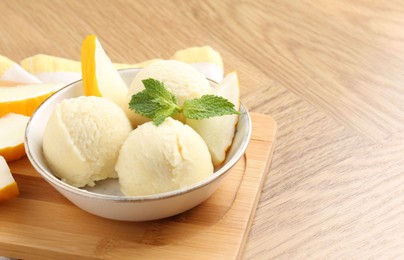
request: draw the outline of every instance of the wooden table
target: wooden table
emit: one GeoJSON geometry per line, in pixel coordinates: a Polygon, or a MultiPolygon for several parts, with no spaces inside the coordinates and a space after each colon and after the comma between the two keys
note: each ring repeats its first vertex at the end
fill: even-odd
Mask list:
{"type": "Polygon", "coordinates": [[[42,53],[80,60],[80,42],[90,33],[96,33],[114,62],[133,63],[152,58],[167,58],[177,50],[191,46],[210,45],[222,54],[226,71],[235,70],[239,73],[243,103],[252,111],[271,115],[278,123],[277,141],[271,169],[265,183],[252,227],[248,236],[243,259],[333,259],[404,258],[404,101],[404,2],[399,0],[383,1],[284,1],[280,0],[240,1],[82,1],[14,1],[0,0],[0,54],[17,61],[35,54],[42,53]]]}

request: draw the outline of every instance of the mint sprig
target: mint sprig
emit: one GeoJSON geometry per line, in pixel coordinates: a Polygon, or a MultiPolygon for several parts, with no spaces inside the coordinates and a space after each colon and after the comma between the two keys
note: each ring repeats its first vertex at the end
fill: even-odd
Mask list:
{"type": "Polygon", "coordinates": [[[163,82],[150,78],[142,81],[144,85],[145,89],[138,93],[133,95],[129,103],[129,108],[135,112],[141,115],[152,119],[154,124],[158,126],[168,117],[175,115],[177,113],[182,113],[186,118],[193,119],[201,119],[219,116],[235,114],[240,114],[234,107],[234,104],[222,97],[213,95],[204,95],[200,98],[185,101],[182,107],[179,106],[174,95],[168,90],[164,86],[163,82]]]}

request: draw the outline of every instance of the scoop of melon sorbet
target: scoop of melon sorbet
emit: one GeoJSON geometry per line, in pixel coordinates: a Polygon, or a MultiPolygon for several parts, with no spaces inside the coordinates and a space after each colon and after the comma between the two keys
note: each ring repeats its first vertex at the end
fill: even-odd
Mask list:
{"type": "Polygon", "coordinates": [[[208,177],[213,173],[213,166],[211,161],[211,157],[206,144],[200,136],[190,127],[172,118],[167,118],[163,123],[157,126],[150,122],[141,125],[130,133],[121,148],[116,167],[118,174],[122,193],[128,196],[148,195],[166,192],[182,188],[191,185],[208,177]]]}
{"type": "Polygon", "coordinates": [[[114,168],[122,144],[132,129],[131,125],[123,110],[118,106],[112,102],[104,98],[89,96],[80,96],[82,97],[73,98],[62,101],[53,112],[46,126],[43,139],[43,152],[49,166],[53,173],[63,181],[73,186],[82,187],[87,185],[94,186],[96,181],[118,176],[114,168]]]}

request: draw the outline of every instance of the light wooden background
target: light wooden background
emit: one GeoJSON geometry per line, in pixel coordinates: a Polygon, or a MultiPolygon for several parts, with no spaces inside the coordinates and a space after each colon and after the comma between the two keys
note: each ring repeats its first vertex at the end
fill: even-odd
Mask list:
{"type": "Polygon", "coordinates": [[[210,45],[222,54],[226,71],[236,70],[240,75],[242,100],[251,111],[269,114],[277,120],[279,129],[273,161],[247,242],[244,255],[244,259],[331,259],[404,258],[404,118],[404,1],[338,0],[289,1],[279,0],[239,1],[178,1],[85,1],[44,0],[26,1],[0,0],[0,54],[17,61],[40,52],[79,60],[81,42],[87,34],[96,33],[112,60],[116,62],[133,63],[152,58],[167,58],[178,49],[193,46],[210,45]]]}

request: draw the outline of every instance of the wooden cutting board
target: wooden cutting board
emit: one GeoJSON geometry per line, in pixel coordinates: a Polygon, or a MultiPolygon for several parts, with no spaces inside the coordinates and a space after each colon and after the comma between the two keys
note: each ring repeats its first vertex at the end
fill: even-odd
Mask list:
{"type": "Polygon", "coordinates": [[[253,127],[252,138],[245,155],[237,164],[226,178],[222,186],[206,201],[193,209],[179,215],[161,220],[145,222],[124,222],[105,219],[92,215],[76,207],[45,182],[32,167],[27,158],[11,163],[10,167],[20,188],[20,196],[0,205],[0,256],[5,256],[26,259],[168,259],[191,259],[195,257],[206,259],[236,259],[241,257],[244,246],[260,195],[263,182],[270,166],[276,131],[276,122],[269,116],[251,112],[253,127]]]}

